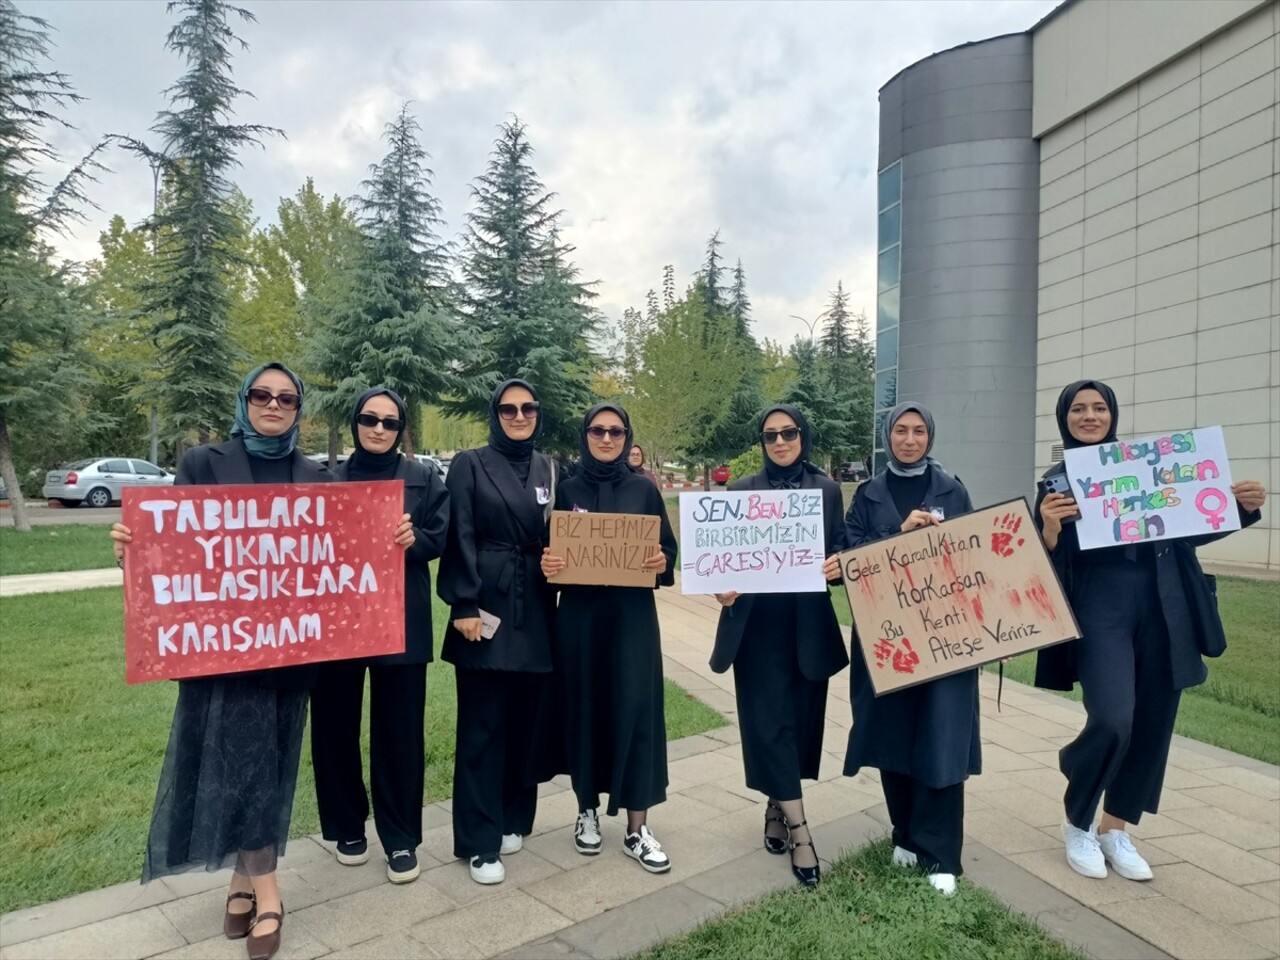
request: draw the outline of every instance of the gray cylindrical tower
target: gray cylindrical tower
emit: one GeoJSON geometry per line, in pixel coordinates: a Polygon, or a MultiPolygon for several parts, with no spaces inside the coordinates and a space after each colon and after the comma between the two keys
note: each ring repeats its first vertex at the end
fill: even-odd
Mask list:
{"type": "Polygon", "coordinates": [[[938,436],[933,455],[964,480],[977,507],[1028,493],[1026,482],[1034,467],[1039,179],[1039,146],[1031,136],[1032,48],[1030,35],[1017,34],[958,47],[922,60],[897,75],[880,90],[880,112],[876,420],[877,469],[883,462],[880,437],[881,414],[901,400],[919,400],[935,414],[938,436]]]}

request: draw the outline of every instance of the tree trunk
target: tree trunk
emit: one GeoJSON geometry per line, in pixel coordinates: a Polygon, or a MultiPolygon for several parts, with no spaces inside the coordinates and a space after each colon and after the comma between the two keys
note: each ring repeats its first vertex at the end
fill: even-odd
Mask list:
{"type": "Polygon", "coordinates": [[[0,477],[4,482],[11,506],[15,528],[20,532],[29,533],[31,529],[26,506],[13,462],[10,439],[5,418],[0,415],[0,477]]]}
{"type": "Polygon", "coordinates": [[[336,469],[337,465],[337,458],[341,452],[340,447],[340,427],[336,419],[329,419],[328,444],[328,467],[331,471],[336,469]]]}
{"type": "Polygon", "coordinates": [[[157,408],[153,405],[150,409],[150,445],[149,449],[150,457],[150,461],[154,464],[159,465],[158,440],[158,413],[157,408]]]}
{"type": "Polygon", "coordinates": [[[707,491],[711,490],[710,475],[711,469],[709,465],[704,464],[702,468],[703,474],[703,489],[707,491]]]}

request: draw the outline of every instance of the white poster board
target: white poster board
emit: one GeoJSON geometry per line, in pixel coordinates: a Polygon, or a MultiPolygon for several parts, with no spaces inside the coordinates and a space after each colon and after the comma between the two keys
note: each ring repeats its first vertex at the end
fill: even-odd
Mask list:
{"type": "Polygon", "coordinates": [[[685,492],[680,495],[680,557],[682,594],[707,594],[734,591],[745,593],[824,592],[828,587],[821,571],[825,556],[823,494],[821,489],[726,491],[685,492]]]}
{"type": "Polygon", "coordinates": [[[1231,474],[1221,427],[1217,426],[1066,450],[1064,457],[1072,492],[1081,512],[1076,528],[1082,550],[1240,530],[1239,514],[1231,490],[1231,474]]]}

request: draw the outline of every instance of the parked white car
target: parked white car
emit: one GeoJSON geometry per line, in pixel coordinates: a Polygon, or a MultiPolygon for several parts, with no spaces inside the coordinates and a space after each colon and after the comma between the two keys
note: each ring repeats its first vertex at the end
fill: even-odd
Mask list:
{"type": "Polygon", "coordinates": [[[76,461],[66,467],[47,472],[42,492],[43,497],[71,506],[81,504],[99,508],[106,507],[120,500],[122,490],[127,487],[171,486],[175,476],[146,460],[119,458],[96,458],[76,461]]]}
{"type": "Polygon", "coordinates": [[[443,462],[438,458],[432,455],[424,454],[415,454],[415,459],[420,463],[435,471],[443,480],[447,475],[447,468],[443,462]]]}

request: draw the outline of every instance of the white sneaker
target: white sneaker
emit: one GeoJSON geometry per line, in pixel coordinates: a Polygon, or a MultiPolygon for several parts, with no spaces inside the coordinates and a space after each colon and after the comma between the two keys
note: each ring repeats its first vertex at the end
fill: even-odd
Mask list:
{"type": "Polygon", "coordinates": [[[913,852],[899,846],[895,846],[892,855],[892,863],[897,866],[904,867],[913,867],[917,866],[918,860],[917,855],[913,852]]]}
{"type": "Polygon", "coordinates": [[[1066,855],[1069,866],[1078,873],[1086,877],[1102,879],[1107,877],[1106,865],[1102,849],[1095,829],[1082,830],[1068,822],[1064,822],[1061,829],[1066,848],[1066,855]]]}
{"type": "Polygon", "coordinates": [[[957,880],[955,874],[945,873],[935,873],[927,875],[929,883],[945,897],[951,897],[956,893],[957,885],[957,880]]]}
{"type": "Polygon", "coordinates": [[[1103,857],[1121,877],[1136,881],[1145,881],[1154,878],[1149,864],[1136,850],[1128,833],[1120,830],[1112,830],[1098,837],[1098,843],[1103,857]]]}
{"type": "Polygon", "coordinates": [[[591,856],[598,855],[602,847],[602,838],[596,809],[589,809],[579,813],[576,824],[574,838],[575,847],[580,854],[591,856]]]}
{"type": "Polygon", "coordinates": [[[470,862],[470,873],[473,880],[480,884],[488,885],[500,883],[505,880],[505,869],[498,855],[490,854],[474,856],[470,862]]]}
{"type": "Polygon", "coordinates": [[[523,837],[519,834],[509,834],[503,835],[499,853],[504,856],[514,854],[520,852],[523,847],[523,837]]]}
{"type": "Polygon", "coordinates": [[[624,853],[637,860],[646,871],[653,873],[666,873],[671,865],[668,856],[663,852],[660,844],[646,825],[642,825],[637,833],[628,834],[624,840],[624,853]]]}

